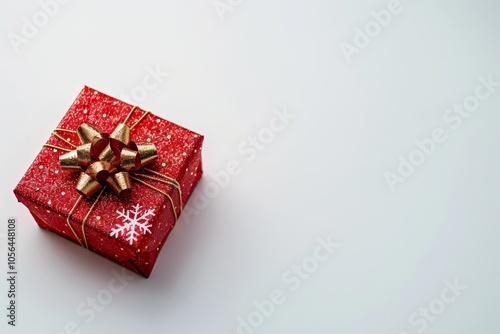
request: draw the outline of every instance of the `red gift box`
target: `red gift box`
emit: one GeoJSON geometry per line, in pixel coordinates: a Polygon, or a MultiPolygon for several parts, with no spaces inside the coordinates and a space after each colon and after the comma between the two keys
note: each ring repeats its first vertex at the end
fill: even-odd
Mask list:
{"type": "Polygon", "coordinates": [[[149,277],[161,249],[202,174],[201,152],[203,136],[161,118],[151,113],[123,102],[85,86],[69,109],[17,186],[14,190],[17,199],[27,207],[40,227],[60,235],[109,259],[145,277],[149,277]],[[157,158],[151,159],[150,151],[153,145],[157,158]],[[124,178],[130,181],[127,187],[121,184],[124,178]],[[110,159],[103,158],[108,148],[110,159]],[[128,138],[121,141],[116,139],[122,135],[128,138]],[[94,166],[100,166],[105,171],[95,170],[94,166]],[[88,133],[81,130],[90,128],[88,133]]]}

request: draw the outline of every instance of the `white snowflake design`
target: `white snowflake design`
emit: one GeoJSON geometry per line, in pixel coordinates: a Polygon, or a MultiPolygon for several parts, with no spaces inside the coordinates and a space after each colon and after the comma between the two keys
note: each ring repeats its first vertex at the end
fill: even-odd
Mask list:
{"type": "Polygon", "coordinates": [[[122,218],[122,224],[116,224],[116,228],[112,228],[112,232],[110,234],[111,237],[115,237],[117,238],[125,234],[127,237],[127,241],[132,245],[134,241],[138,241],[137,236],[141,234],[151,233],[150,227],[153,225],[148,224],[152,216],[155,216],[153,209],[149,209],[143,212],[141,205],[137,204],[130,210],[117,210],[118,215],[117,218],[122,218]]]}

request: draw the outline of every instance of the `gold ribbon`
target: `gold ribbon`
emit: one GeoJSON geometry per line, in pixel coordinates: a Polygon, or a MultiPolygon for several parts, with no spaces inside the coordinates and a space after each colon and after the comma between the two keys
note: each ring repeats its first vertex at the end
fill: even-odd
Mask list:
{"type": "Polygon", "coordinates": [[[51,134],[75,149],[72,150],[46,143],[44,146],[68,152],[60,156],[59,161],[63,169],[79,170],[80,174],[77,183],[76,190],[81,194],[68,214],[66,221],[73,234],[82,247],[89,249],[85,231],[85,225],[92,211],[99,201],[107,185],[111,187],[118,196],[123,197],[129,196],[131,192],[130,179],[134,180],[167,197],[171,205],[174,217],[174,226],[178,219],[178,215],[172,197],[166,192],[148,183],[140,178],[141,177],[172,186],[177,189],[179,196],[179,213],[183,211],[181,186],[177,180],[168,176],[147,168],[142,167],[158,159],[158,154],[154,144],[136,144],[130,140],[130,131],[150,113],[146,111],[130,128],[125,124],[137,107],[135,105],[129,113],[124,121],[117,126],[111,135],[101,132],[88,123],[81,124],[76,131],[58,128],[51,134]],[[70,220],[77,207],[84,197],[88,197],[100,190],[100,192],[82,221],[81,227],[83,238],[83,242],[71,225],[70,220]],[[82,144],[78,147],[62,137],[57,131],[76,133],[82,144]],[[147,175],[143,172],[151,173],[156,176],[147,175]]]}
{"type": "Polygon", "coordinates": [[[130,129],[125,123],[120,123],[111,134],[104,133],[87,123],[82,123],[76,131],[81,144],[71,151],[64,154],[59,157],[60,164],[63,169],[76,170],[80,171],[75,190],[88,198],[101,189],[105,183],[120,197],[128,197],[131,193],[131,184],[129,172],[138,170],[143,166],[155,161],[158,157],[157,149],[153,143],[137,144],[130,140],[130,129]]]}

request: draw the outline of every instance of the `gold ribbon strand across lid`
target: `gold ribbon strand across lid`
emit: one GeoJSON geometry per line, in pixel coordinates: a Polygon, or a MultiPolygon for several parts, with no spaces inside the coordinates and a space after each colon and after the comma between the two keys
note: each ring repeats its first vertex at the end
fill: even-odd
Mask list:
{"type": "Polygon", "coordinates": [[[137,144],[130,140],[130,129],[125,123],[120,123],[111,134],[101,132],[93,126],[87,123],[82,123],[76,131],[81,143],[81,145],[59,157],[60,166],[64,169],[81,171],[77,181],[76,189],[80,194],[89,197],[101,189],[105,183],[120,197],[128,197],[131,193],[131,184],[129,172],[140,170],[142,166],[146,165],[156,160],[158,156],[156,147],[153,143],[137,144]]]}

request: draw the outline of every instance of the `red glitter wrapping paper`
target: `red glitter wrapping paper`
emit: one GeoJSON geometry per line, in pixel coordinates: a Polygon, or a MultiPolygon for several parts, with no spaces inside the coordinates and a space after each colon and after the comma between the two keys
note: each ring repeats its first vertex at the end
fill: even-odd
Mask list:
{"type": "MultiPolygon", "coordinates": [[[[133,109],[127,125],[138,123],[130,130],[130,138],[137,143],[155,143],[158,153],[158,160],[146,166],[148,169],[176,180],[180,186],[180,192],[174,186],[151,179],[143,179],[149,186],[133,180],[131,196],[124,198],[120,197],[107,187],[96,201],[96,195],[83,199],[76,205],[80,195],[75,188],[79,172],[62,169],[59,163],[59,156],[67,152],[56,148],[44,146],[14,190],[17,199],[27,207],[40,227],[62,236],[80,245],[81,240],[86,240],[89,249],[145,277],[149,277],[160,251],[176,222],[176,215],[180,216],[182,207],[187,202],[202,174],[201,152],[203,136],[147,112],[85,86],[57,127],[61,129],[75,130],[84,122],[91,124],[102,132],[111,133],[119,123],[123,122],[133,109]],[[133,239],[125,232],[132,230],[134,230],[133,239]],[[71,227],[66,222],[69,215],[71,227]]],[[[72,149],[74,148],[52,134],[46,145],[72,149]]],[[[81,145],[77,134],[68,132],[56,132],[73,145],[81,145]]]]}

